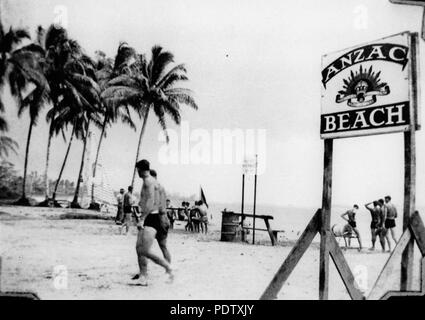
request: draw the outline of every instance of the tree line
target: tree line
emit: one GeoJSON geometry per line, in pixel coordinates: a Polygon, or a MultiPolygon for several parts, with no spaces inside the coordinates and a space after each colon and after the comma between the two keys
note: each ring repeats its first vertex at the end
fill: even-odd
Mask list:
{"type": "MultiPolygon", "coordinates": [[[[0,162],[0,199],[15,199],[19,197],[23,178],[19,176],[14,167],[13,163],[5,160],[0,162]]],[[[26,194],[37,195],[45,195],[46,191],[45,186],[44,176],[33,170],[28,176],[26,184],[26,194]]],[[[75,182],[67,179],[61,179],[58,184],[57,193],[63,196],[72,196],[75,191],[75,182]]],[[[49,190],[53,190],[56,184],[55,180],[49,178],[48,183],[49,190]]]]}
{"type": "MultiPolygon", "coordinates": [[[[28,125],[23,173],[20,196],[16,203],[20,205],[29,205],[26,188],[29,152],[33,128],[39,123],[39,116],[43,108],[48,108],[45,120],[48,124],[48,136],[43,180],[46,200],[39,205],[48,205],[49,201],[55,202],[73,140],[81,140],[83,144],[79,169],[76,175],[74,195],[70,207],[79,208],[78,197],[79,196],[88,135],[93,126],[101,131],[92,172],[94,178],[102,144],[110,127],[118,123],[126,125],[136,131],[139,123],[141,127],[134,162],[138,161],[149,115],[153,114],[164,131],[168,143],[167,126],[167,117],[177,124],[181,122],[181,106],[185,105],[198,110],[192,91],[180,85],[188,79],[185,64],[174,64],[174,54],[155,44],[149,55],[138,52],[126,42],[120,43],[114,58],[109,57],[101,50],[95,51],[95,57],[88,56],[77,40],[71,38],[63,27],[53,24],[46,29],[39,25],[35,31],[35,36],[32,40],[28,30],[10,27],[6,32],[0,20],[0,90],[8,82],[12,96],[16,99],[18,117],[27,112],[30,119],[28,125]],[[52,189],[48,177],[52,139],[61,139],[68,143],[59,174],[52,189]],[[24,40],[31,43],[23,45],[24,40]]],[[[11,152],[17,153],[18,144],[7,134],[8,124],[4,116],[5,106],[0,96],[0,158],[6,158],[11,152]]],[[[92,207],[96,207],[92,186],[91,191],[92,207]]],[[[136,172],[134,168],[130,185],[134,184],[136,172]]]]}

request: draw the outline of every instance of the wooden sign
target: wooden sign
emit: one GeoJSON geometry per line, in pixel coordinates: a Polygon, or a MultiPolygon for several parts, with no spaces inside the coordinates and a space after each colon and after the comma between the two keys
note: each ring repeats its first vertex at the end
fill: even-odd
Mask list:
{"type": "MultiPolygon", "coordinates": [[[[404,32],[399,34],[322,56],[322,73],[321,117],[320,134],[323,139],[348,137],[397,132],[408,131],[410,127],[410,117],[417,113],[411,110],[417,105],[416,85],[416,81],[412,81],[417,72],[416,60],[417,52],[417,35],[409,32],[404,32]]],[[[415,124],[419,125],[417,118],[415,116],[415,124]]]]}

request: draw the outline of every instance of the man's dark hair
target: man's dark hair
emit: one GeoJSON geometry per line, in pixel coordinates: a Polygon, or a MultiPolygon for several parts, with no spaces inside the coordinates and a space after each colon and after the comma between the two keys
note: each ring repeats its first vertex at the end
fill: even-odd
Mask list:
{"type": "Polygon", "coordinates": [[[384,204],[384,200],[383,199],[379,199],[378,201],[381,205],[384,204]]]}
{"type": "Polygon", "coordinates": [[[387,195],[386,197],[385,195],[385,199],[391,200],[391,196],[387,195]]]}
{"type": "Polygon", "coordinates": [[[128,186],[128,191],[132,192],[133,191],[133,187],[132,186],[128,186]]]}
{"type": "Polygon", "coordinates": [[[150,171],[150,175],[155,178],[157,178],[157,172],[155,170],[151,169],[150,171]]]}
{"type": "Polygon", "coordinates": [[[166,201],[170,202],[171,200],[170,199],[166,199],[166,201]]]}
{"type": "Polygon", "coordinates": [[[376,206],[380,205],[379,204],[379,202],[377,201],[373,201],[373,205],[376,206]]]}
{"type": "Polygon", "coordinates": [[[150,164],[148,160],[143,159],[143,160],[138,161],[136,164],[136,168],[142,171],[149,171],[150,169],[150,164]]]}
{"type": "Polygon", "coordinates": [[[353,207],[357,209],[359,209],[359,206],[356,204],[355,203],[353,207]]]}

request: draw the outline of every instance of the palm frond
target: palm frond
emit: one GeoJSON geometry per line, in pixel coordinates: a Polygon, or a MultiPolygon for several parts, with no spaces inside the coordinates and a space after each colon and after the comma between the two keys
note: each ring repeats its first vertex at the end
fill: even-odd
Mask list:
{"type": "Polygon", "coordinates": [[[158,82],[165,69],[170,63],[174,62],[174,56],[171,52],[163,51],[163,47],[157,45],[152,48],[152,56],[151,60],[149,64],[150,76],[150,84],[153,85],[158,82]]]}
{"type": "Polygon", "coordinates": [[[8,124],[5,118],[4,118],[0,116],[0,132],[4,132],[8,131],[8,124]]]}
{"type": "Polygon", "coordinates": [[[187,72],[186,68],[184,64],[180,64],[174,67],[170,70],[160,79],[156,85],[157,86],[162,88],[163,87],[163,83],[171,76],[177,73],[181,72],[185,73],[187,72]]]}
{"type": "Polygon", "coordinates": [[[187,105],[191,107],[196,110],[198,110],[198,106],[195,101],[193,97],[189,94],[185,93],[174,93],[168,95],[170,100],[171,99],[177,101],[178,103],[182,103],[187,105]]]}
{"type": "Polygon", "coordinates": [[[17,154],[17,150],[19,146],[17,142],[11,138],[6,136],[0,136],[0,158],[3,158],[4,156],[8,157],[9,156],[9,152],[13,152],[13,153],[17,154]]]}

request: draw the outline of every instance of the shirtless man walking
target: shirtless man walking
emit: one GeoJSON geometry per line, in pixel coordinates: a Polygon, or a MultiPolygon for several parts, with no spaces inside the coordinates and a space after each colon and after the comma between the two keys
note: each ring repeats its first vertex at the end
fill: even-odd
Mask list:
{"type": "Polygon", "coordinates": [[[158,202],[159,208],[159,214],[163,231],[163,236],[159,237],[157,235],[157,241],[165,259],[171,264],[171,255],[167,247],[167,239],[168,231],[170,227],[170,222],[168,218],[166,210],[167,206],[166,201],[166,194],[165,190],[161,184],[157,180],[157,174],[155,170],[150,170],[150,175],[156,180],[157,184],[155,188],[155,202],[158,202]]]}
{"type": "Polygon", "coordinates": [[[147,286],[147,267],[148,259],[163,267],[171,280],[173,279],[173,270],[170,263],[165,259],[161,258],[152,252],[152,245],[156,237],[158,244],[166,238],[167,231],[161,222],[159,211],[160,211],[160,203],[158,194],[154,194],[158,188],[158,183],[150,174],[150,163],[146,160],[142,160],[136,163],[136,166],[139,176],[144,180],[139,203],[141,215],[138,222],[137,226],[139,230],[136,245],[136,250],[138,258],[139,270],[139,274],[133,277],[133,280],[138,279],[140,285],[147,286]]]}

